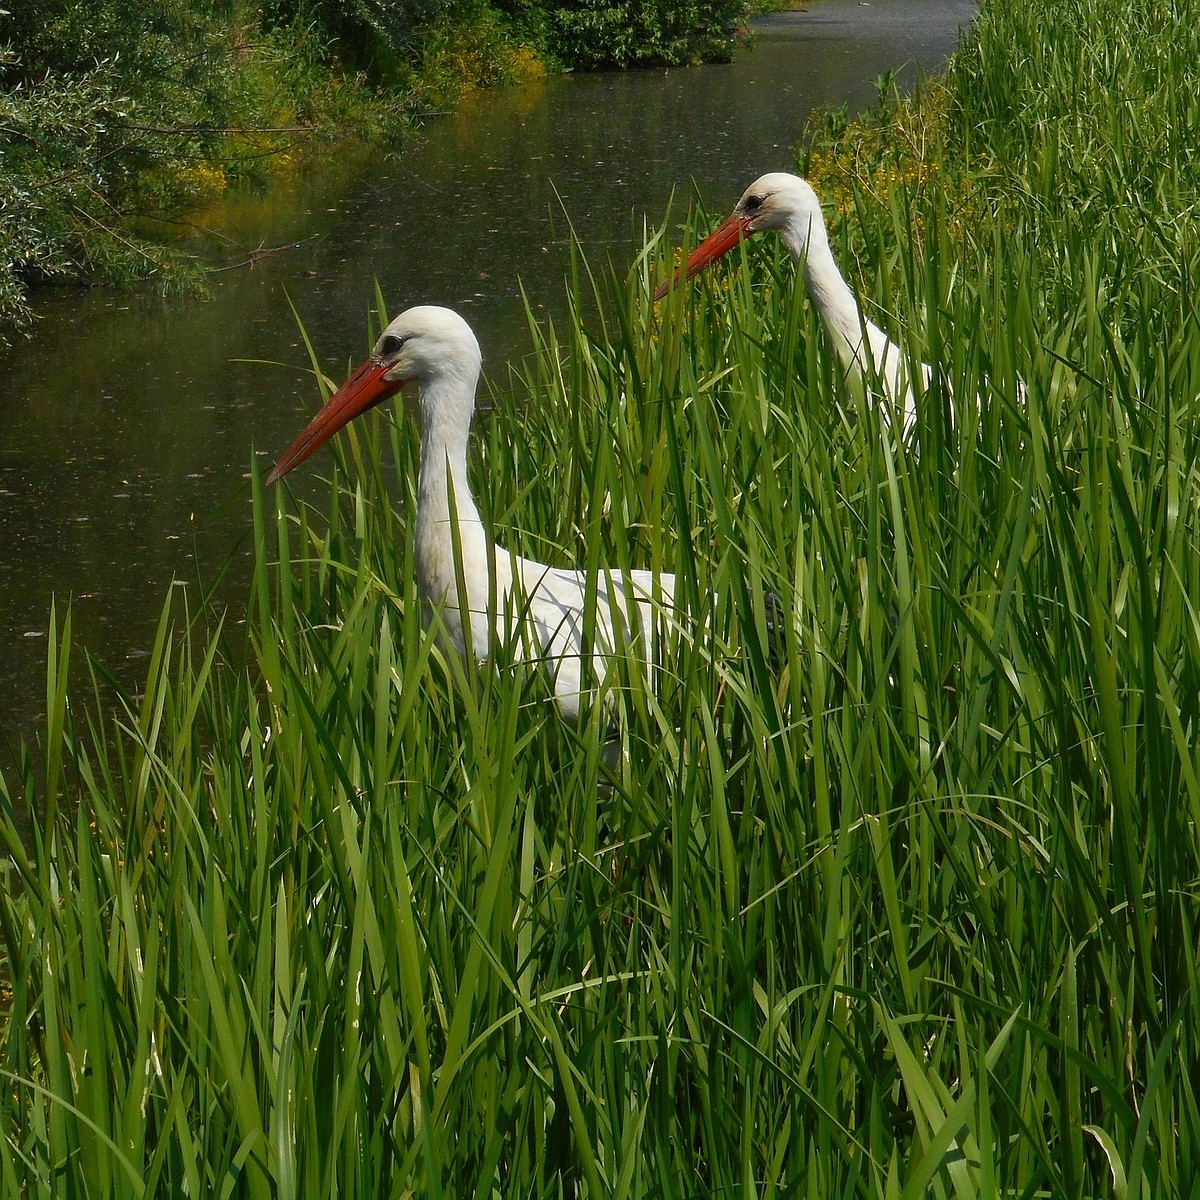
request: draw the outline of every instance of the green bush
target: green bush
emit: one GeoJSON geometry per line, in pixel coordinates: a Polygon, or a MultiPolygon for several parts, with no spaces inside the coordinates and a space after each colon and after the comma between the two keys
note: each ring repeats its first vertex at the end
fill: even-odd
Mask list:
{"type": "MultiPolygon", "coordinates": [[[[19,60],[12,50],[0,48],[0,76],[7,83],[0,92],[0,123],[7,135],[0,147],[0,342],[4,342],[4,328],[17,328],[29,322],[27,287],[32,283],[81,277],[107,256],[116,234],[110,209],[120,203],[120,188],[135,164],[116,130],[127,121],[131,105],[110,62],[97,63],[91,70],[66,76],[59,68],[46,68],[36,82],[13,78],[19,60]]],[[[150,273],[160,268],[163,260],[149,246],[129,238],[122,256],[130,274],[150,273]]]]}
{"type": "Polygon", "coordinates": [[[571,0],[549,8],[549,48],[560,60],[574,68],[621,67],[729,59],[732,52],[735,30],[745,23],[747,8],[744,0],[687,0],[683,4],[667,0],[625,0],[621,4],[597,0],[571,0]]]}
{"type": "Polygon", "coordinates": [[[197,281],[201,272],[189,259],[146,236],[141,213],[169,219],[238,178],[263,173],[270,154],[296,146],[295,127],[373,132],[397,124],[404,97],[372,98],[353,76],[348,87],[332,87],[328,50],[311,21],[263,31],[258,10],[159,0],[136,6],[109,0],[83,6],[64,0],[47,0],[0,13],[0,298],[0,343],[29,322],[28,288],[52,280],[126,284],[147,279],[166,289],[197,281]]]}

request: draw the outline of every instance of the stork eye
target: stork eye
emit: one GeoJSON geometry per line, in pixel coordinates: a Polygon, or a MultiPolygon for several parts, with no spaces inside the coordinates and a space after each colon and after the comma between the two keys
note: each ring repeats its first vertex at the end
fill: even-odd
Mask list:
{"type": "Polygon", "coordinates": [[[390,358],[397,354],[404,346],[406,338],[392,334],[386,334],[380,339],[379,350],[380,357],[390,358]]]}
{"type": "Polygon", "coordinates": [[[757,212],[761,207],[765,198],[757,195],[752,195],[745,198],[743,203],[743,207],[746,212],[753,213],[757,212]]]}

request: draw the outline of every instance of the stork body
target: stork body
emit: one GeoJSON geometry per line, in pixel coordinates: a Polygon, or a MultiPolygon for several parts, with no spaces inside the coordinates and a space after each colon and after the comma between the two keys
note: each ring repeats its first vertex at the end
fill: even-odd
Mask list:
{"type": "Polygon", "coordinates": [[[322,408],[271,471],[268,483],[282,478],[356,416],[391,397],[410,381],[418,386],[422,421],[417,511],[413,531],[419,590],[431,613],[438,611],[446,639],[455,651],[485,658],[491,645],[512,635],[519,659],[544,662],[553,681],[556,702],[565,717],[577,719],[585,699],[583,659],[590,655],[593,682],[602,680],[615,655],[632,652],[649,664],[657,613],[674,604],[674,576],[646,571],[601,570],[595,581],[595,619],[585,621],[588,573],[553,567],[511,553],[492,542],[473,499],[467,476],[467,445],[481,363],[479,344],[467,323],[450,309],[420,305],[401,314],[385,328],[372,354],[322,408]]]}
{"type": "Polygon", "coordinates": [[[877,383],[886,402],[880,411],[888,424],[898,415],[902,433],[907,438],[916,422],[916,401],[912,384],[912,370],[918,369],[926,386],[932,374],[927,364],[911,365],[899,346],[866,317],[834,260],[818,196],[806,180],[787,173],[769,173],[759,178],[745,192],[728,218],[693,251],[684,269],[657,290],[655,298],[660,299],[682,275],[690,279],[749,235],[769,231],[777,231],[803,270],[808,291],[845,370],[863,379],[869,385],[877,383]]]}

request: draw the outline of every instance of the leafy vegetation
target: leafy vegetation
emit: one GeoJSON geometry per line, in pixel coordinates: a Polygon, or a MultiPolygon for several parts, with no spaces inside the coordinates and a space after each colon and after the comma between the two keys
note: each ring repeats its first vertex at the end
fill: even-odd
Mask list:
{"type": "Polygon", "coordinates": [[[728,60],[732,52],[734,31],[746,21],[747,4],[742,0],[644,0],[615,4],[608,0],[559,0],[549,9],[550,48],[558,58],[577,67],[628,66],[696,61],[728,60]]]}
{"type": "Polygon", "coordinates": [[[70,616],[53,631],[45,742],[5,787],[9,882],[0,893],[0,931],[7,981],[0,1177],[5,1195],[448,1195],[1191,1196],[1199,1173],[1200,729],[1200,325],[1189,296],[1200,269],[1189,139],[1140,123],[1153,112],[1196,127],[1199,83],[1175,61],[1171,31],[1200,29],[1197,6],[1080,0],[1077,27],[1045,0],[988,8],[924,115],[903,104],[857,128],[828,125],[812,152],[833,200],[846,197],[835,236],[866,306],[935,370],[912,449],[900,446],[860,389],[845,388],[793,265],[772,241],[750,242],[731,272],[650,304],[666,265],[669,223],[649,239],[626,279],[594,279],[574,262],[574,315],[561,330],[530,324],[530,356],[492,391],[475,440],[475,491],[504,542],[545,559],[677,569],[697,635],[668,638],[654,691],[632,664],[621,676],[615,725],[597,711],[569,727],[501,642],[483,671],[443,658],[421,620],[408,534],[418,449],[414,424],[372,416],[333,445],[328,496],[316,510],[251,482],[258,563],[244,625],[168,602],[143,691],[115,719],[66,693],[70,616]],[[766,665],[759,583],[775,588],[791,616],[781,674],[766,665]],[[1140,179],[1140,215],[1078,209],[1140,179]]]}
{"type": "Polygon", "coordinates": [[[348,88],[323,65],[326,51],[310,27],[260,30],[253,13],[234,6],[192,6],[177,0],[151,0],[133,7],[110,0],[84,6],[67,0],[47,0],[0,16],[0,123],[5,137],[0,142],[0,240],[0,315],[8,326],[29,321],[28,286],[45,281],[124,282],[147,279],[169,288],[196,281],[185,258],[164,245],[162,234],[181,213],[239,179],[263,179],[266,163],[296,151],[301,139],[343,129],[368,133],[398,119],[396,110],[366,106],[367,91],[351,80],[348,88]]]}
{"type": "Polygon", "coordinates": [[[551,61],[569,68],[728,55],[740,0],[703,3],[545,6],[530,0],[451,2],[445,0],[270,0],[260,7],[241,0],[147,0],[132,7],[122,0],[41,0],[0,10],[0,340],[30,322],[29,287],[54,280],[93,283],[151,281],[170,289],[198,282],[198,267],[169,246],[180,217],[237,180],[260,180],[328,138],[396,136],[413,116],[454,106],[462,89],[531,77],[551,61]]]}

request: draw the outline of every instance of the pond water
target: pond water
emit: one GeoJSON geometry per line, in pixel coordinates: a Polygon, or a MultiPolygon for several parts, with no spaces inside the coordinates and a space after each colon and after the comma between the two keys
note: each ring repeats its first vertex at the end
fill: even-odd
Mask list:
{"type": "Polygon", "coordinates": [[[71,609],[76,661],[85,648],[123,685],[136,690],[167,591],[175,580],[195,597],[230,564],[218,591],[235,621],[248,587],[250,510],[246,472],[253,453],[273,461],[311,414],[316,395],[291,306],[295,307],[331,376],[366,352],[367,317],[377,278],[392,312],[417,302],[457,307],[473,323],[485,352],[485,371],[502,380],[503,363],[526,348],[522,287],[536,311],[554,315],[563,310],[567,217],[596,265],[630,263],[644,222],[659,224],[674,194],[679,213],[698,194],[714,216],[722,215],[758,173],[793,167],[791,152],[812,107],[824,104],[870,105],[876,76],[899,67],[902,87],[946,60],[977,7],[966,0],[815,0],[810,9],[757,19],[752,43],[730,65],[560,77],[482,94],[425,127],[418,142],[393,155],[330,151],[319,169],[266,193],[231,196],[217,216],[221,236],[194,233],[191,241],[223,265],[206,298],[158,298],[98,291],[44,297],[32,340],[0,355],[0,768],[8,764],[18,739],[36,737],[45,709],[45,666],[51,605],[71,609]]]}

